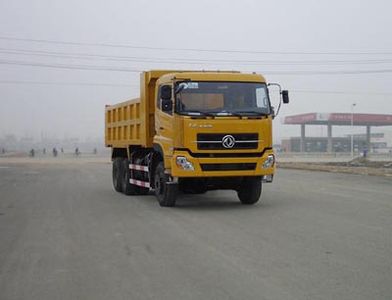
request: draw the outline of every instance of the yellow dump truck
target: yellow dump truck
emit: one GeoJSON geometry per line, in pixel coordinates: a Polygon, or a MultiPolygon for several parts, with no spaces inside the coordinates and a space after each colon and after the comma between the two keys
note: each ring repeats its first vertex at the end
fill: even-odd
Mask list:
{"type": "MultiPolygon", "coordinates": [[[[141,73],[140,98],[106,106],[105,117],[105,145],[112,148],[112,173],[114,190],[130,195],[141,195],[153,190],[161,206],[175,206],[178,191],[186,193],[204,193],[209,190],[218,189],[231,189],[236,191],[242,204],[254,204],[260,199],[263,182],[272,182],[275,169],[275,158],[272,146],[272,121],[275,115],[274,109],[270,104],[268,86],[263,76],[254,73],[194,71],[155,70],[141,73]]],[[[278,84],[280,93],[279,109],[282,102],[288,104],[288,92],[282,90],[278,84]]]]}

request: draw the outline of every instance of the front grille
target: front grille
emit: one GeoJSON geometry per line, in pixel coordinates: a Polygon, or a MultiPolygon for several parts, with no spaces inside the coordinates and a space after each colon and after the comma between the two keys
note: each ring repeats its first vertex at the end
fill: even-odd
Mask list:
{"type": "Polygon", "coordinates": [[[231,134],[225,133],[213,134],[205,133],[197,134],[197,145],[199,150],[221,150],[244,149],[258,149],[258,133],[231,134]],[[234,146],[230,148],[224,147],[222,140],[227,135],[232,136],[235,140],[234,146]]]}
{"type": "Polygon", "coordinates": [[[244,171],[255,170],[256,166],[256,163],[210,163],[206,164],[201,164],[201,169],[204,171],[244,171]]]}

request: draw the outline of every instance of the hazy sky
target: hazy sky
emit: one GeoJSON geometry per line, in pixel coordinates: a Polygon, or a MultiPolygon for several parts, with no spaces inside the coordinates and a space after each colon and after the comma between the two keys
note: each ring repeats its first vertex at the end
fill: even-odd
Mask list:
{"type": "MultiPolygon", "coordinates": [[[[193,1],[110,1],[0,0],[0,134],[17,134],[37,137],[41,134],[84,138],[103,136],[104,117],[104,105],[138,96],[139,73],[130,70],[166,69],[211,69],[253,71],[264,74],[269,82],[279,82],[290,91],[291,103],[283,108],[279,117],[275,121],[275,133],[278,138],[299,134],[299,127],[279,124],[285,115],[309,112],[349,112],[352,103],[356,103],[355,113],[392,113],[392,25],[391,16],[392,6],[390,1],[294,1],[290,0],[270,1],[207,1],[203,0],[193,1]],[[76,44],[50,43],[16,40],[12,38],[72,42],[76,44]],[[153,48],[221,50],[225,52],[147,49],[153,48]],[[80,66],[95,68],[99,70],[79,70],[80,66]],[[119,47],[115,45],[127,45],[132,47],[119,47]],[[108,71],[117,68],[123,71],[108,71]]],[[[313,127],[308,134],[326,134],[326,129],[313,127]]]]}

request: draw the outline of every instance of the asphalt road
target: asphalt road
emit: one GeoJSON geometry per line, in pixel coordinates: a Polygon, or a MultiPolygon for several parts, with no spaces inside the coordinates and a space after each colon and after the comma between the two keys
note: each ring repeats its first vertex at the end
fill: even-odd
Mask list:
{"type": "Polygon", "coordinates": [[[264,186],[263,200],[255,206],[241,206],[234,192],[226,191],[209,192],[205,195],[181,195],[176,208],[160,208],[153,196],[132,197],[115,193],[112,189],[110,165],[90,162],[73,164],[7,164],[0,160],[0,299],[203,299],[392,299],[392,180],[387,178],[290,170],[278,170],[275,183],[264,186]]]}

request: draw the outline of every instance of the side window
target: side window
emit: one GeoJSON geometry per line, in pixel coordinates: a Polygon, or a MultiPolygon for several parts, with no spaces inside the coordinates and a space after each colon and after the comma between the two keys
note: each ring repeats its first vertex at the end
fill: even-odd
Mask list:
{"type": "Polygon", "coordinates": [[[157,100],[156,105],[158,109],[161,109],[161,87],[163,86],[159,86],[158,89],[157,96],[157,100]]]}
{"type": "Polygon", "coordinates": [[[268,110],[269,106],[268,100],[268,96],[264,87],[260,88],[256,88],[256,95],[257,107],[262,108],[268,110]]]}

